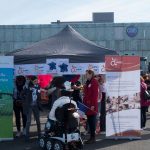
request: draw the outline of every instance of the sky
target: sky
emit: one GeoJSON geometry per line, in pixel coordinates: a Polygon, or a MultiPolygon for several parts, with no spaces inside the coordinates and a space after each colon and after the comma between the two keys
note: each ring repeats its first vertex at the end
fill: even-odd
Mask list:
{"type": "Polygon", "coordinates": [[[116,23],[138,22],[150,22],[150,0],[0,0],[0,25],[12,25],[19,24],[17,25],[28,24],[49,24],[58,20],[63,21],[92,21],[92,13],[95,12],[114,12],[114,19],[116,23]]]}

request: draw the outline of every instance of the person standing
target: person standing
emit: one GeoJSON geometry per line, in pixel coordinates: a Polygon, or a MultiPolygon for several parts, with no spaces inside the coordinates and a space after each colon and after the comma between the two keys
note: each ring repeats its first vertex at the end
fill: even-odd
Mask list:
{"type": "Polygon", "coordinates": [[[64,83],[65,81],[64,77],[60,76],[59,76],[57,77],[56,77],[53,79],[50,87],[47,91],[49,96],[51,95],[50,108],[51,109],[53,105],[53,104],[61,95],[61,90],[64,89],[65,89],[64,83]]]}
{"type": "Polygon", "coordinates": [[[73,89],[72,96],[73,100],[78,103],[78,102],[82,102],[81,94],[80,90],[81,92],[81,86],[82,88],[81,83],[82,82],[78,81],[74,83],[72,81],[71,85],[71,89],[73,89]]]}
{"type": "Polygon", "coordinates": [[[87,144],[93,143],[95,142],[95,138],[96,122],[96,118],[98,111],[98,104],[99,90],[99,86],[98,81],[95,79],[94,75],[94,71],[92,70],[86,70],[86,76],[87,80],[83,90],[83,103],[90,109],[86,112],[87,118],[87,120],[90,132],[90,139],[85,142],[87,144]]]}
{"type": "Polygon", "coordinates": [[[141,90],[140,94],[141,102],[141,128],[144,129],[146,128],[146,119],[147,121],[146,116],[147,108],[150,104],[150,101],[147,101],[145,98],[145,90],[147,90],[147,85],[145,83],[143,78],[142,77],[140,78],[141,82],[141,90]]]}
{"type": "Polygon", "coordinates": [[[101,106],[100,115],[101,113],[100,118],[100,125],[101,131],[104,131],[105,133],[106,129],[106,89],[105,80],[103,75],[101,75],[99,79],[100,88],[101,94],[101,106]]]}
{"type": "Polygon", "coordinates": [[[15,115],[15,119],[17,130],[17,132],[16,137],[20,137],[21,135],[21,120],[22,118],[23,131],[23,135],[25,135],[25,131],[27,119],[26,115],[23,112],[23,103],[24,99],[22,95],[22,93],[24,89],[26,80],[24,76],[17,76],[15,82],[14,88],[13,99],[14,100],[13,103],[13,107],[15,115]]]}
{"type": "Polygon", "coordinates": [[[40,97],[41,99],[40,92],[40,88],[38,84],[38,80],[36,76],[32,76],[31,79],[31,80],[28,87],[25,91],[24,93],[26,98],[24,105],[24,111],[27,116],[26,133],[25,139],[28,140],[29,140],[29,131],[31,123],[32,111],[34,116],[34,117],[36,121],[38,133],[38,137],[42,136],[41,135],[41,131],[40,118],[40,110],[42,110],[40,102],[40,97]]]}

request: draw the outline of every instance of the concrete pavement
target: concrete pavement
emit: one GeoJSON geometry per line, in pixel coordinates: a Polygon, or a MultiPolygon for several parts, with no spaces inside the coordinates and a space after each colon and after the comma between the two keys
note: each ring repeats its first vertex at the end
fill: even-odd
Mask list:
{"type": "MultiPolygon", "coordinates": [[[[105,135],[106,134],[102,133],[99,135],[97,137],[96,143],[84,146],[84,150],[150,150],[150,114],[148,114],[147,128],[146,129],[142,131],[142,135],[140,140],[111,140],[105,139],[105,135]]],[[[39,146],[38,145],[37,139],[35,122],[33,120],[31,128],[31,138],[30,142],[26,143],[23,137],[16,139],[13,140],[15,141],[4,142],[0,142],[0,150],[40,150],[39,146]]],[[[46,113],[41,116],[42,128],[44,128],[44,125],[46,121],[46,117],[47,115],[46,113]]],[[[14,126],[14,130],[15,132],[15,128],[14,126]]]]}

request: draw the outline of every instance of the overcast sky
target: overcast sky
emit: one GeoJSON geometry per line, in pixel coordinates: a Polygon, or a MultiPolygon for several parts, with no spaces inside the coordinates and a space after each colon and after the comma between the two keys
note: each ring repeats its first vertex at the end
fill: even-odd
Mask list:
{"type": "Polygon", "coordinates": [[[115,22],[146,22],[150,22],[150,0],[0,0],[0,25],[27,24],[48,24],[54,21],[60,20],[63,21],[91,21],[92,19],[92,12],[114,12],[115,14],[115,22]]]}

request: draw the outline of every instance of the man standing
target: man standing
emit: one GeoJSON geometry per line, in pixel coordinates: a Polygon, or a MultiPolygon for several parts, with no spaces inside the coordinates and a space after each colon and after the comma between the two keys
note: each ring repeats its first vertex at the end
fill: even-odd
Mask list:
{"type": "Polygon", "coordinates": [[[31,119],[32,113],[33,112],[34,117],[36,121],[38,133],[38,137],[40,137],[41,133],[40,116],[41,105],[40,104],[40,88],[38,84],[38,80],[36,76],[32,76],[31,79],[31,80],[28,87],[25,91],[25,98],[26,96],[24,106],[24,112],[27,116],[26,133],[26,140],[29,140],[29,131],[31,123],[31,119]]]}

